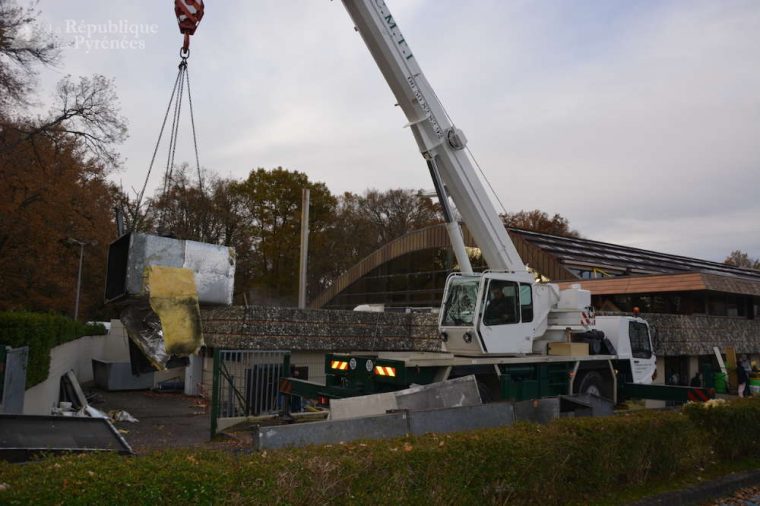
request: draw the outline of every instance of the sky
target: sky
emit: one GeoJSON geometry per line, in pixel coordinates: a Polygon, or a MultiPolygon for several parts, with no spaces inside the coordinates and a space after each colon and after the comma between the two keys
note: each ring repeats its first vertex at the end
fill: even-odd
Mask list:
{"type": "MultiPolygon", "coordinates": [[[[585,238],[721,262],[735,248],[760,258],[760,3],[756,0],[468,0],[385,0],[422,68],[456,125],[466,133],[469,146],[507,211],[538,209],[563,215],[585,238]]],[[[433,189],[426,168],[400,109],[340,2],[323,0],[260,0],[240,2],[206,0],[206,15],[192,41],[189,63],[201,165],[225,177],[245,178],[251,169],[282,167],[307,173],[311,180],[325,182],[333,193],[402,187],[433,189]]],[[[114,79],[131,137],[119,148],[125,159],[124,169],[112,177],[126,189],[142,187],[176,73],[181,41],[170,0],[97,1],[93,0],[40,0],[41,22],[66,44],[59,67],[41,73],[41,104],[62,76],[101,74],[114,79]]],[[[193,162],[189,120],[184,116],[176,160],[193,162]]],[[[163,167],[159,164],[148,185],[157,188],[163,167]]]]}

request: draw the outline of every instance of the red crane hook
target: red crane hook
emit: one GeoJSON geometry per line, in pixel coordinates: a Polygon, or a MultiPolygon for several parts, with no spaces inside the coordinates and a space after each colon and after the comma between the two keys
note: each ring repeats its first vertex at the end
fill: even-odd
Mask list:
{"type": "Polygon", "coordinates": [[[203,0],[175,0],[175,13],[177,18],[180,31],[184,36],[184,40],[182,48],[182,53],[186,55],[189,51],[190,36],[194,34],[204,14],[204,7],[203,0]]]}

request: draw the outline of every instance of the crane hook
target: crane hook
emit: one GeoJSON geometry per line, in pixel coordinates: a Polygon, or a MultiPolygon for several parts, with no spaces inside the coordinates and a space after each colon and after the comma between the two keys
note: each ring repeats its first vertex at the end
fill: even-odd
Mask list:
{"type": "Polygon", "coordinates": [[[181,55],[186,58],[189,53],[190,36],[194,34],[204,14],[204,7],[203,0],[175,0],[175,14],[177,18],[180,31],[184,36],[183,45],[181,51],[181,55]]]}

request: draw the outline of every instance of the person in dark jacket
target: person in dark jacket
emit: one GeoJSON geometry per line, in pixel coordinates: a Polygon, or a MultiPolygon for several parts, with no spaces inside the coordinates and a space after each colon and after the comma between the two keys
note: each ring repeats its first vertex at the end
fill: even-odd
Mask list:
{"type": "Polygon", "coordinates": [[[738,392],[739,398],[744,397],[745,391],[749,378],[746,370],[742,364],[738,364],[736,369],[737,373],[738,392]]]}
{"type": "Polygon", "coordinates": [[[484,323],[487,325],[498,325],[516,322],[515,308],[513,298],[507,298],[501,288],[493,285],[490,289],[490,297],[484,315],[484,323]]]}

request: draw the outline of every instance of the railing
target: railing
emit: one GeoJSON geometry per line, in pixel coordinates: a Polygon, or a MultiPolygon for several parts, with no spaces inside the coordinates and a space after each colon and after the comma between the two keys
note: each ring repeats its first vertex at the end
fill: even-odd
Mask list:
{"type": "Polygon", "coordinates": [[[217,349],[214,354],[211,419],[211,436],[215,436],[220,426],[230,426],[233,422],[229,419],[243,419],[254,416],[262,416],[277,413],[280,408],[280,399],[278,388],[280,378],[288,376],[290,371],[290,352],[285,351],[223,350],[217,349]]]}

